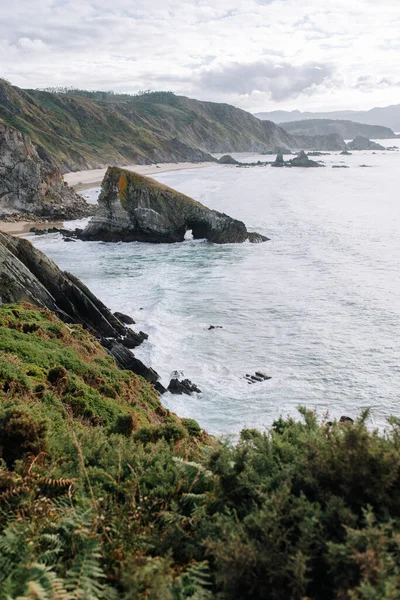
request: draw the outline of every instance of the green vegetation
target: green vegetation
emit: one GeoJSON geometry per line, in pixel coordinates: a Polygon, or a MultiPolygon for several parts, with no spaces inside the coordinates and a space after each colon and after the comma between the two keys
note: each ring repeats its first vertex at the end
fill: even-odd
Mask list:
{"type": "Polygon", "coordinates": [[[76,167],[83,169],[112,164],[148,163],[185,160],[206,160],[207,156],[194,149],[198,148],[206,152],[262,150],[278,145],[290,146],[291,136],[271,123],[264,123],[248,113],[228,105],[197,101],[168,92],[145,92],[134,95],[97,91],[93,92],[66,88],[45,90],[22,90],[0,79],[0,120],[29,135],[34,143],[41,147],[66,170],[76,167]]]}
{"type": "Polygon", "coordinates": [[[207,437],[194,420],[177,418],[162,407],[151,386],[131,373],[120,371],[95,340],[80,327],[62,324],[52,313],[24,305],[2,305],[0,311],[0,600],[89,600],[104,599],[135,600],[397,600],[400,596],[400,421],[393,418],[384,434],[368,429],[366,412],[354,424],[318,421],[313,413],[302,408],[300,421],[279,419],[267,433],[246,429],[235,446],[207,437]]]}

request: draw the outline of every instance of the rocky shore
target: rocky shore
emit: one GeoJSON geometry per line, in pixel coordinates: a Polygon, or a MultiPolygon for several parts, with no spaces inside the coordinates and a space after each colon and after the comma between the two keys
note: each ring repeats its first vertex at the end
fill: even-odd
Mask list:
{"type": "Polygon", "coordinates": [[[31,221],[77,219],[93,215],[94,208],[65,183],[58,167],[43,148],[35,147],[28,136],[0,122],[0,221],[31,221]]]}

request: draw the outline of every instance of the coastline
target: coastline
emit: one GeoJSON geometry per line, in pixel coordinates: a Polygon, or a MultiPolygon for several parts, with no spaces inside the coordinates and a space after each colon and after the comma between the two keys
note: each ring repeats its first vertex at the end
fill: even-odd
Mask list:
{"type": "MultiPolygon", "coordinates": [[[[77,192],[100,186],[107,169],[106,167],[101,169],[96,169],[65,173],[64,180],[69,186],[74,188],[77,192]]],[[[137,165],[135,164],[122,167],[136,172],[142,175],[149,175],[171,171],[201,168],[213,166],[219,163],[209,162],[201,163],[162,163],[159,165],[137,165]]],[[[8,233],[12,235],[18,235],[28,233],[31,227],[36,227],[39,229],[43,229],[51,227],[63,227],[64,221],[42,221],[32,220],[30,221],[0,221],[0,232],[8,233]]]]}
{"type": "MultiPolygon", "coordinates": [[[[64,176],[64,181],[78,192],[100,185],[108,167],[100,169],[95,169],[66,173],[64,176]]],[[[213,166],[218,163],[211,162],[193,163],[179,163],[166,163],[146,165],[140,165],[134,164],[121,167],[133,171],[139,174],[147,176],[158,173],[173,171],[208,167],[213,166]]]]}

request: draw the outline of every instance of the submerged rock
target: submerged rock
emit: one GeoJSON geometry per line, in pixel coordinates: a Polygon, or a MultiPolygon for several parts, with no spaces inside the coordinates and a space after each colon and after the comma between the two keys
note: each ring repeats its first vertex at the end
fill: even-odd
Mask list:
{"type": "Polygon", "coordinates": [[[321,165],[317,162],[310,159],[307,155],[303,149],[297,156],[289,161],[287,162],[293,167],[300,167],[304,168],[317,167],[321,167],[321,165]]]}
{"type": "Polygon", "coordinates": [[[263,372],[259,371],[256,371],[254,375],[246,374],[245,377],[249,384],[254,384],[254,383],[266,381],[272,378],[272,377],[263,372]]]}
{"type": "Polygon", "coordinates": [[[203,238],[215,243],[240,243],[246,241],[267,241],[265,237],[260,235],[256,238],[254,234],[250,235],[244,223],[219,212],[211,210],[189,197],[150,178],[116,167],[109,167],[103,181],[97,212],[79,238],[85,240],[95,240],[113,242],[124,241],[128,242],[135,241],[159,243],[180,242],[184,240],[186,231],[191,230],[195,240],[203,238]]]}
{"type": "Polygon", "coordinates": [[[0,122],[0,220],[18,218],[22,216],[27,219],[45,219],[57,220],[82,218],[93,214],[94,208],[64,183],[61,173],[58,167],[43,149],[35,147],[28,136],[0,122]]]}

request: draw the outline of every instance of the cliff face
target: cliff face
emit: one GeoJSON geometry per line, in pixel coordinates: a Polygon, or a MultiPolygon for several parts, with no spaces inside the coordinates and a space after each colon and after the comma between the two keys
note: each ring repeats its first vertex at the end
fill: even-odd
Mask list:
{"type": "Polygon", "coordinates": [[[0,233],[0,304],[27,302],[41,308],[46,308],[56,313],[58,317],[67,323],[76,323],[81,325],[96,337],[116,359],[121,368],[128,369],[142,376],[155,385],[159,378],[156,372],[146,366],[128,350],[138,346],[148,337],[141,332],[137,333],[123,324],[81,281],[71,274],[60,270],[57,265],[27,240],[0,233]]]}
{"type": "Polygon", "coordinates": [[[183,242],[186,230],[192,230],[193,238],[204,238],[216,243],[226,243],[243,242],[248,239],[253,242],[266,241],[262,235],[247,232],[245,224],[219,212],[209,209],[192,199],[150,178],[116,167],[109,167],[104,179],[96,213],[82,234],[80,239],[110,241],[137,241],[159,243],[183,242]]]}
{"type": "Polygon", "coordinates": [[[271,122],[263,122],[246,112],[229,105],[198,101],[168,93],[151,93],[140,96],[133,96],[79,91],[63,93],[53,93],[35,90],[22,90],[0,79],[0,120],[29,135],[34,143],[45,149],[62,167],[63,172],[74,170],[103,167],[109,164],[127,165],[185,161],[189,162],[212,160],[208,152],[265,151],[280,147],[292,147],[296,145],[292,136],[271,122]]]}
{"type": "Polygon", "coordinates": [[[29,137],[13,128],[0,123],[0,219],[10,219],[21,216],[25,218],[41,217],[52,219],[71,219],[84,217],[93,213],[93,207],[87,203],[83,198],[64,185],[61,173],[52,161],[42,149],[36,150],[29,137]]]}

